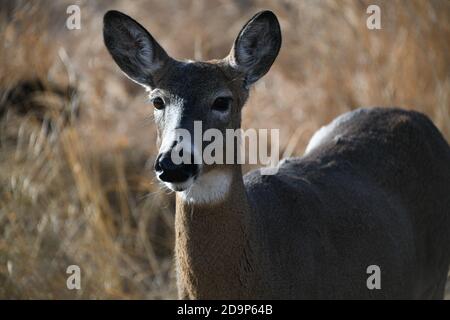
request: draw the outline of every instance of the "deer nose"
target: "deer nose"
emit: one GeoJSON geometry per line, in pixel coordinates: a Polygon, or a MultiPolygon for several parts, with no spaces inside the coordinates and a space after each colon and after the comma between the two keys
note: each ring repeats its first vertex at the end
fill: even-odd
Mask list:
{"type": "Polygon", "coordinates": [[[190,163],[185,163],[175,164],[172,160],[171,156],[171,152],[167,152],[158,155],[155,164],[155,170],[157,174],[159,179],[165,182],[174,183],[179,183],[184,182],[197,173],[197,165],[192,162],[190,163]]]}

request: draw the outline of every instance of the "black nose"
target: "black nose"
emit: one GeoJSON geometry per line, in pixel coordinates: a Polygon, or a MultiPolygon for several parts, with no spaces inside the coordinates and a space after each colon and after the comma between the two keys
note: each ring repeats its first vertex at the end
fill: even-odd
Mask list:
{"type": "Polygon", "coordinates": [[[179,164],[176,164],[172,161],[170,152],[166,153],[159,154],[156,160],[155,165],[155,170],[157,174],[159,179],[165,182],[175,183],[179,183],[184,182],[197,173],[197,165],[192,162],[187,164],[183,163],[179,164]]]}

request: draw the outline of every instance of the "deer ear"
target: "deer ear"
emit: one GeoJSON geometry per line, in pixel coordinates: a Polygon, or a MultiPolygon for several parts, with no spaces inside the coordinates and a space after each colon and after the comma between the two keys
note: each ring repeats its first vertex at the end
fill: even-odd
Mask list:
{"type": "Polygon", "coordinates": [[[231,66],[244,74],[245,78],[245,84],[247,88],[267,73],[278,55],[281,45],[281,35],[280,26],[277,18],[273,12],[269,11],[263,11],[258,13],[243,27],[234,43],[233,47],[228,57],[228,60],[231,66]]]}
{"type": "Polygon", "coordinates": [[[118,11],[108,11],[104,16],[104,20],[103,35],[105,44],[109,52],[117,64],[126,75],[134,81],[146,87],[153,87],[155,75],[163,68],[163,66],[171,60],[164,50],[144,27],[130,17],[118,11]]]}

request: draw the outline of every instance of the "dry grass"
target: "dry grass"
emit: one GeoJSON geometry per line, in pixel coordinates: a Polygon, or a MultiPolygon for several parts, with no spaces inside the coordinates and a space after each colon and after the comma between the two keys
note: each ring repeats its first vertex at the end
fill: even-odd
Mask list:
{"type": "Polygon", "coordinates": [[[254,89],[244,113],[244,127],[281,128],[282,152],[289,143],[299,155],[314,131],[340,113],[364,105],[395,105],[422,111],[431,117],[450,141],[450,1],[425,1],[271,1],[267,0],[225,1],[117,1],[78,1],[82,11],[82,30],[69,31],[64,27],[67,3],[50,1],[5,1],[0,6],[0,298],[176,298],[171,254],[173,243],[173,197],[160,190],[150,169],[154,153],[154,129],[151,122],[151,109],[145,102],[144,93],[120,74],[103,46],[101,31],[102,14],[108,9],[121,9],[141,21],[174,57],[205,59],[224,56],[243,23],[257,10],[265,8],[274,10],[280,18],[284,36],[281,54],[271,72],[254,89]],[[382,10],[382,31],[371,31],[366,28],[366,9],[369,4],[379,4],[382,10]],[[82,291],[66,290],[66,266],[78,264],[82,271],[82,291]]]}

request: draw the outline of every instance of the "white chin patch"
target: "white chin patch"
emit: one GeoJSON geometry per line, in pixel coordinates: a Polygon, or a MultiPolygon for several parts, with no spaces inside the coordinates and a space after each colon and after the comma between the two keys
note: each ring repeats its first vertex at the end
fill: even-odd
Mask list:
{"type": "Polygon", "coordinates": [[[227,171],[211,170],[213,171],[202,174],[193,182],[188,180],[186,183],[191,184],[185,190],[179,193],[180,197],[186,202],[198,204],[208,204],[220,202],[226,197],[229,191],[232,180],[232,176],[231,172],[227,171]]]}
{"type": "Polygon", "coordinates": [[[180,183],[175,183],[163,182],[169,189],[173,191],[178,192],[186,190],[193,184],[195,178],[191,177],[189,179],[184,182],[180,183]]]}

